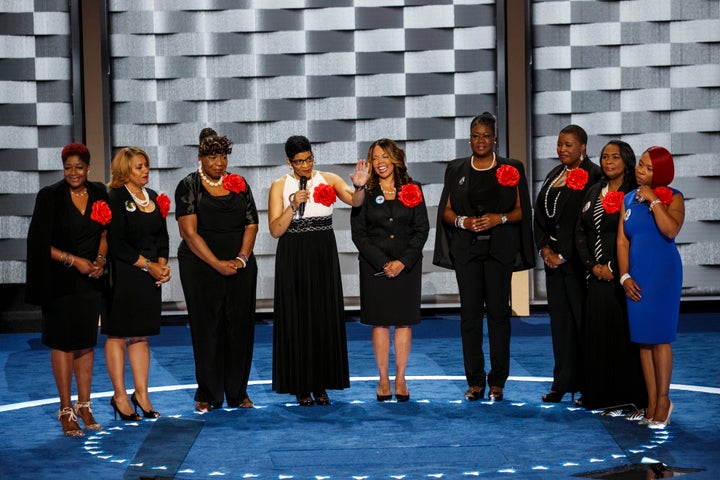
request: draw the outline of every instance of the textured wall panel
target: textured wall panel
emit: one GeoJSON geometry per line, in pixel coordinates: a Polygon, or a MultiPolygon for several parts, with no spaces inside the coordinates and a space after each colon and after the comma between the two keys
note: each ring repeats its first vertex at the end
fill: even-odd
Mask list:
{"type": "MultiPolygon", "coordinates": [[[[496,111],[494,2],[476,0],[421,2],[382,0],[315,0],[238,2],[211,0],[147,2],[114,0],[108,5],[111,54],[113,149],[130,144],[145,148],[152,156],[151,186],[170,193],[182,177],[197,166],[197,135],[202,127],[211,126],[235,142],[228,169],[242,173],[253,189],[262,220],[256,246],[260,270],[257,305],[269,307],[273,294],[274,254],[277,242],[267,231],[267,197],[271,181],[289,171],[282,147],[289,134],[306,134],[313,142],[318,169],[335,172],[346,179],[358,158],[365,157],[369,143],[383,136],[401,141],[407,150],[411,173],[424,182],[428,201],[438,203],[445,161],[468,153],[467,139],[469,118],[484,110],[496,111]]],[[[335,220],[346,297],[358,296],[356,251],[349,236],[349,208],[339,205],[335,220]]],[[[456,289],[453,273],[431,267],[432,240],[426,247],[424,295],[454,297],[456,289]]],[[[164,292],[164,301],[183,304],[182,293],[176,278],[164,292]]],[[[171,220],[171,249],[179,243],[177,228],[171,220]]]]}
{"type": "MultiPolygon", "coordinates": [[[[709,0],[641,0],[618,2],[567,0],[565,1],[533,1],[534,40],[533,89],[533,182],[536,192],[545,174],[556,164],[555,147],[558,130],[570,123],[578,123],[589,133],[588,154],[596,161],[602,147],[609,139],[618,138],[627,141],[638,155],[650,145],[664,145],[673,153],[676,165],[674,185],[686,195],[686,220],[678,241],[684,268],[684,295],[720,295],[720,242],[716,225],[720,217],[720,160],[717,155],[720,145],[720,2],[709,0]]],[[[535,299],[542,302],[545,297],[544,275],[537,268],[534,273],[535,299]]]]}

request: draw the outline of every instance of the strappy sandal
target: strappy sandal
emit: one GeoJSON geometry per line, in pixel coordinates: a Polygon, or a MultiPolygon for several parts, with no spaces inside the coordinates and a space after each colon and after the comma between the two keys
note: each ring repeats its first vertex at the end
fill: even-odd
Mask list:
{"type": "Polygon", "coordinates": [[[72,407],[65,407],[59,410],[58,409],[57,417],[61,424],[64,435],[72,437],[81,437],[86,435],[80,427],[77,421],[77,417],[72,407]]]}
{"type": "Polygon", "coordinates": [[[466,400],[471,401],[476,401],[483,398],[485,389],[478,386],[470,386],[467,390],[464,395],[466,400]]]}
{"type": "Polygon", "coordinates": [[[625,418],[629,421],[639,421],[644,419],[645,417],[645,413],[646,413],[645,409],[638,409],[628,413],[625,418]]]}
{"type": "Polygon", "coordinates": [[[83,421],[87,430],[98,431],[103,430],[103,427],[94,419],[91,406],[91,402],[89,401],[87,402],[76,402],[73,409],[77,416],[81,418],[83,421]]]}

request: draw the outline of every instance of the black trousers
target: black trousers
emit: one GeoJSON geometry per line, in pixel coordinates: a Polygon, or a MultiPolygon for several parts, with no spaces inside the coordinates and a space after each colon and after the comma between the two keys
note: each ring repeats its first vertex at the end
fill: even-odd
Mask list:
{"type": "Polygon", "coordinates": [[[486,382],[485,362],[483,348],[483,316],[487,312],[487,319],[491,368],[486,380],[491,386],[504,387],[509,374],[510,358],[510,342],[511,332],[509,303],[511,287],[512,265],[502,263],[488,256],[478,256],[464,264],[456,264],[455,269],[459,290],[461,305],[461,333],[465,373],[468,385],[484,387],[486,382]]]}
{"type": "Polygon", "coordinates": [[[551,390],[561,392],[575,392],[581,390],[579,375],[581,371],[581,350],[579,346],[583,315],[583,305],[585,290],[583,279],[573,271],[545,268],[548,309],[550,319],[554,359],[553,382],[551,390]]]}
{"type": "Polygon", "coordinates": [[[194,397],[195,401],[208,402],[215,408],[221,408],[224,398],[229,407],[237,407],[247,395],[247,388],[252,362],[255,320],[254,315],[256,291],[257,265],[254,256],[250,257],[246,268],[239,270],[236,275],[222,276],[198,258],[189,255],[181,258],[179,262],[181,281],[188,311],[195,364],[195,371],[198,387],[194,397]]]}

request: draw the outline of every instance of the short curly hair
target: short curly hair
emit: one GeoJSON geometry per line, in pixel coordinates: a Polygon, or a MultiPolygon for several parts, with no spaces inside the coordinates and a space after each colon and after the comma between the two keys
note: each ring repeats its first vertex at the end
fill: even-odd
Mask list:
{"type": "Polygon", "coordinates": [[[90,164],[90,153],[88,149],[85,145],[81,143],[75,142],[66,145],[63,149],[61,155],[63,165],[67,159],[72,156],[78,156],[82,161],[88,165],[90,164]]]}
{"type": "Polygon", "coordinates": [[[228,155],[232,153],[232,141],[225,136],[219,136],[216,131],[211,128],[205,128],[200,132],[199,139],[199,156],[206,156],[216,154],[223,154],[228,155]]]}

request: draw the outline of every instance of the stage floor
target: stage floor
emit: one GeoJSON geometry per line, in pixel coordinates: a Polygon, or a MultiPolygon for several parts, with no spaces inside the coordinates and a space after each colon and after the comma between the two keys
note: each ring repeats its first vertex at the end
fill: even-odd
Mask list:
{"type": "Polygon", "coordinates": [[[671,394],[675,407],[671,425],[664,431],[651,430],[617,416],[604,416],[575,407],[567,396],[561,404],[543,404],[539,397],[549,389],[552,371],[552,355],[548,317],[542,314],[513,319],[511,376],[502,402],[464,402],[464,380],[457,314],[429,315],[416,328],[408,370],[411,399],[409,403],[379,403],[375,400],[376,374],[369,329],[350,318],[347,324],[351,389],[330,392],[331,406],[297,407],[292,396],[275,394],[270,389],[272,324],[258,323],[249,393],[255,404],[254,410],[222,409],[202,414],[193,411],[194,375],[189,330],[186,326],[164,326],[159,336],[151,338],[152,357],[150,382],[154,407],[164,415],[158,420],[129,423],[113,420],[109,399],[113,392],[105,370],[102,335],[96,350],[93,390],[94,416],[106,429],[80,439],[64,437],[55,416],[58,406],[49,360],[49,350],[40,344],[39,334],[0,334],[2,373],[0,380],[0,466],[2,478],[126,478],[405,479],[418,478],[551,479],[575,478],[579,474],[659,461],[676,468],[703,469],[687,475],[687,479],[720,479],[720,316],[716,313],[683,313],[678,338],[674,346],[675,364],[671,394]]]}

